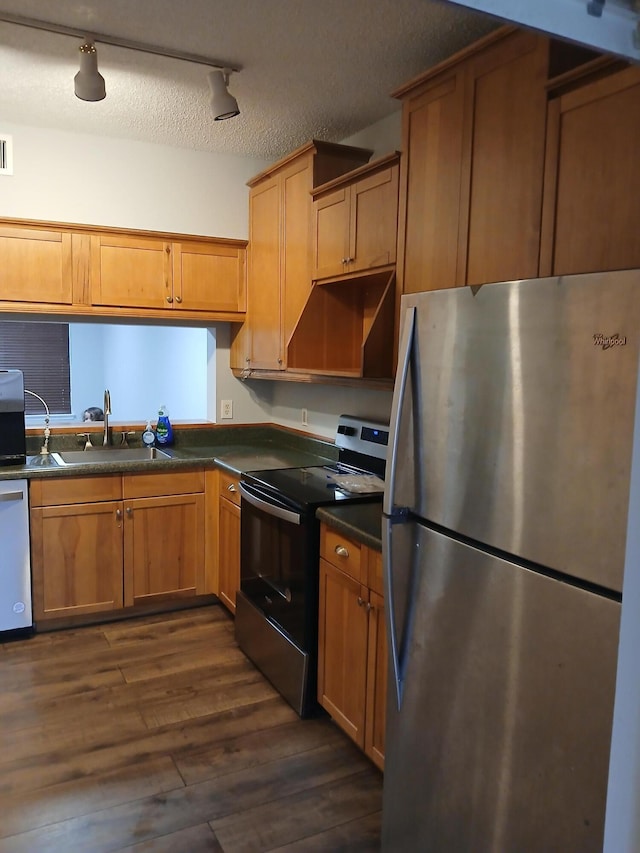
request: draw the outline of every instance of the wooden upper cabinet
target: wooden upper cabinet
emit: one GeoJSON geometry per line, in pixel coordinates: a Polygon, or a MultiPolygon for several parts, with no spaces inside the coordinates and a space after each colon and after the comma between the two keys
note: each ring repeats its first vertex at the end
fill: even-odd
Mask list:
{"type": "Polygon", "coordinates": [[[286,347],[312,288],[312,188],[359,166],[371,156],[371,151],[334,144],[312,141],[271,166],[250,181],[249,238],[247,291],[247,321],[235,340],[232,349],[232,367],[239,369],[264,370],[286,370],[286,347]]]}
{"type": "Polygon", "coordinates": [[[538,273],[546,123],[546,83],[548,60],[548,41],[542,37],[524,32],[517,32],[469,60],[466,67],[465,118],[458,270],[458,284],[475,284],[496,281],[535,277],[538,273]]]}
{"type": "Polygon", "coordinates": [[[248,285],[248,318],[250,330],[249,356],[251,367],[281,369],[282,361],[280,280],[281,188],[280,179],[276,176],[254,188],[250,194],[250,215],[248,285]]]}
{"type": "Polygon", "coordinates": [[[219,242],[195,242],[172,243],[173,267],[173,308],[185,310],[229,312],[236,313],[244,311],[246,306],[245,269],[245,250],[236,245],[219,242]]]}
{"type": "Polygon", "coordinates": [[[640,68],[632,67],[586,85],[550,102],[545,181],[543,232],[540,271],[542,275],[558,275],[640,267],[640,240],[638,236],[640,217],[640,68]]]}
{"type": "Polygon", "coordinates": [[[62,231],[41,229],[0,224],[0,301],[8,301],[70,305],[73,300],[72,271],[72,234],[62,231]]]}
{"type": "Polygon", "coordinates": [[[357,272],[374,269],[395,263],[396,255],[398,210],[399,155],[395,154],[365,166],[314,191],[313,220],[313,280],[337,278],[357,272]]]}
{"type": "Polygon", "coordinates": [[[176,242],[162,238],[104,233],[91,235],[91,264],[92,304],[128,308],[237,313],[245,309],[244,247],[236,243],[221,241],[188,241],[176,242]]]}
{"type": "Polygon", "coordinates": [[[539,249],[546,110],[547,40],[531,33],[508,30],[492,35],[395,93],[403,102],[403,160],[400,191],[399,244],[402,248],[397,274],[404,293],[537,275],[539,249]]]}
{"type": "Polygon", "coordinates": [[[404,283],[403,292],[414,292],[455,286],[457,279],[458,229],[460,211],[460,194],[462,159],[462,138],[464,95],[464,79],[461,72],[454,71],[438,78],[406,98],[403,111],[403,154],[401,170],[401,198],[399,222],[401,252],[398,261],[398,279],[404,283]]]}
{"type": "Polygon", "coordinates": [[[171,246],[170,242],[160,239],[110,234],[99,234],[91,236],[91,275],[93,304],[118,307],[163,308],[170,305],[173,300],[172,289],[171,246]]]}

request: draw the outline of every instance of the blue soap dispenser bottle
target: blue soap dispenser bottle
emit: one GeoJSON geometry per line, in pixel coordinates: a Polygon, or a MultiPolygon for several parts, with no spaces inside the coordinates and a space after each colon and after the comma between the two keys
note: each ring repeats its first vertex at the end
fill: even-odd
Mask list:
{"type": "Polygon", "coordinates": [[[169,418],[168,410],[166,405],[162,405],[159,410],[156,428],[156,444],[159,446],[167,446],[173,444],[173,430],[169,418]]]}

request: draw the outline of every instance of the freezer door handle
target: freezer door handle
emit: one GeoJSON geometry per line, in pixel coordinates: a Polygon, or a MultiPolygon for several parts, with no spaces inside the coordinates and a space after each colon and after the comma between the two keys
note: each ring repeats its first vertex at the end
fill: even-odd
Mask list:
{"type": "Polygon", "coordinates": [[[0,493],[0,502],[19,501],[23,500],[24,496],[23,492],[20,491],[16,492],[12,492],[0,493]]]}
{"type": "Polygon", "coordinates": [[[406,310],[399,350],[399,359],[394,390],[390,420],[389,457],[389,462],[386,473],[386,486],[383,501],[383,510],[387,515],[392,515],[394,511],[395,483],[398,457],[398,446],[400,434],[400,420],[402,413],[412,353],[416,314],[416,307],[412,306],[406,310]]]}

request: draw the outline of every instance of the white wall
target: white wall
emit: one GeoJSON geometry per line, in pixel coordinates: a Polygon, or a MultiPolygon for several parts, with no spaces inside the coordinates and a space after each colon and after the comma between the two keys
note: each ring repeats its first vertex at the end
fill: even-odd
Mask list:
{"type": "Polygon", "coordinates": [[[370,159],[374,160],[401,148],[401,135],[402,115],[401,104],[397,103],[397,110],[383,119],[342,141],[345,144],[372,149],[374,153],[370,159]]]}
{"type": "Polygon", "coordinates": [[[81,419],[83,410],[91,406],[102,406],[102,394],[106,384],[104,368],[105,362],[103,328],[102,324],[79,324],[71,323],[69,327],[69,343],[71,390],[71,409],[77,419],[81,419]]]}
{"type": "Polygon", "coordinates": [[[248,190],[245,182],[267,165],[262,160],[209,153],[120,139],[107,138],[1,123],[0,129],[13,135],[14,176],[0,176],[0,216],[15,217],[187,233],[244,239],[248,237],[248,190]]]}

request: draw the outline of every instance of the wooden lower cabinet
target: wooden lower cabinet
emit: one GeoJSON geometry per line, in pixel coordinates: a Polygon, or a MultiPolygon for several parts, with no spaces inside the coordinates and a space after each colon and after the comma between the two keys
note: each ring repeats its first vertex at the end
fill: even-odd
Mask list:
{"type": "Polygon", "coordinates": [[[139,499],[125,502],[125,606],[178,597],[194,596],[201,591],[202,582],[200,578],[204,565],[204,538],[203,533],[204,497],[201,493],[139,499]]]}
{"type": "Polygon", "coordinates": [[[129,606],[204,593],[204,476],[202,470],[172,474],[111,475],[96,477],[71,477],[32,481],[30,489],[31,515],[31,551],[35,621],[65,618],[117,610],[129,606]]]}
{"type": "Polygon", "coordinates": [[[383,599],[380,591],[370,588],[377,585],[376,577],[379,573],[380,554],[336,533],[322,524],[321,542],[318,674],[318,700],[336,722],[372,760],[380,769],[384,769],[384,737],[387,681],[387,653],[383,599]]]}
{"type": "Polygon", "coordinates": [[[236,593],[240,585],[240,525],[241,519],[240,496],[237,477],[221,471],[219,477],[218,530],[218,595],[221,602],[234,614],[236,606],[236,593]]]}
{"type": "Polygon", "coordinates": [[[31,526],[34,620],[73,616],[115,610],[123,607],[123,534],[122,503],[118,501],[42,507],[31,510],[31,526]]]}

